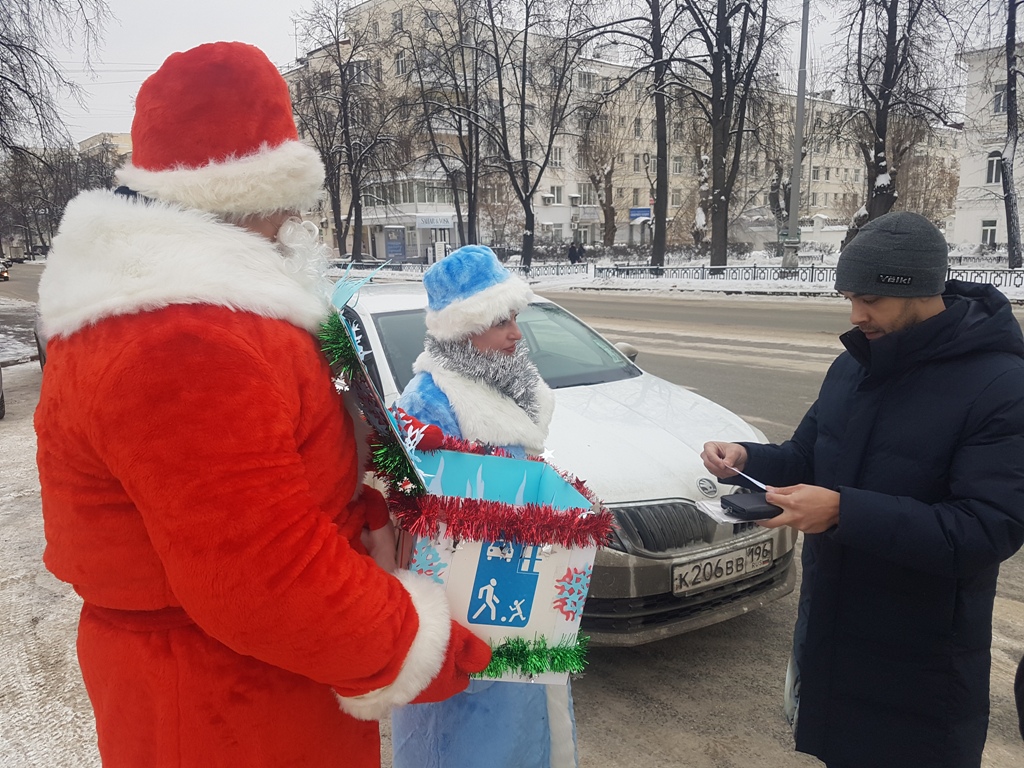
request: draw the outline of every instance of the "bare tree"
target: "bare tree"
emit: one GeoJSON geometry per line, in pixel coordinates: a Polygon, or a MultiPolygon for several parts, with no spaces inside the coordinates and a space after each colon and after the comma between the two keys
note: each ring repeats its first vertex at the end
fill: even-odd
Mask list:
{"type": "Polygon", "coordinates": [[[442,9],[436,3],[427,0],[417,6],[423,22],[410,25],[404,35],[396,59],[402,63],[397,74],[407,78],[411,84],[411,98],[419,107],[418,133],[426,138],[426,158],[438,167],[451,189],[460,243],[478,243],[482,183],[486,175],[482,157],[483,135],[479,118],[487,91],[494,79],[494,59],[483,44],[480,3],[475,0],[456,0],[442,9]]]}
{"type": "Polygon", "coordinates": [[[99,39],[108,11],[105,0],[4,0],[0,21],[0,151],[23,145],[52,145],[66,140],[63,122],[57,106],[57,98],[62,91],[80,95],[78,87],[66,77],[52,51],[57,46],[81,48],[88,62],[99,39]]]}
{"type": "Polygon", "coordinates": [[[612,246],[615,242],[617,227],[614,188],[615,174],[618,169],[618,159],[632,142],[623,131],[613,130],[613,126],[628,108],[620,97],[625,91],[615,90],[600,98],[579,112],[579,135],[577,145],[578,165],[595,189],[602,214],[602,241],[605,246],[612,246]]]}
{"type": "Polygon", "coordinates": [[[0,234],[6,242],[23,241],[30,249],[34,246],[48,246],[62,219],[67,203],[84,189],[111,188],[114,182],[114,172],[122,160],[111,145],[101,145],[88,154],[81,154],[71,144],[58,147],[33,150],[16,148],[9,151],[0,164],[0,234]]]}
{"type": "Polygon", "coordinates": [[[334,219],[338,228],[338,247],[342,252],[349,233],[352,239],[352,259],[357,260],[363,252],[363,195],[368,185],[403,163],[403,144],[399,137],[401,104],[383,83],[382,43],[391,36],[392,30],[381,30],[382,24],[373,14],[360,15],[348,0],[316,0],[310,8],[294,17],[309,52],[303,59],[303,70],[295,74],[294,107],[301,132],[316,147],[327,170],[328,193],[334,219]],[[348,206],[345,217],[340,216],[343,191],[348,191],[348,206]]]}
{"type": "Polygon", "coordinates": [[[1010,269],[1017,269],[1022,267],[1022,253],[1018,199],[1014,178],[1014,167],[1020,130],[1017,94],[1017,84],[1019,76],[1016,31],[1017,10],[1024,0],[1007,0],[1007,9],[1005,43],[1005,63],[1006,83],[1005,87],[1006,113],[1006,141],[1000,160],[1007,230],[1008,265],[1010,269]]]}
{"type": "Polygon", "coordinates": [[[536,226],[534,199],[557,143],[571,135],[571,121],[582,105],[573,96],[576,76],[587,43],[591,38],[591,26],[588,15],[590,0],[502,0],[482,0],[480,45],[493,60],[493,84],[487,90],[487,98],[473,118],[479,126],[486,146],[485,162],[504,173],[523,210],[522,262],[527,268],[531,265],[536,226]]]}
{"type": "MultiPolygon", "coordinates": [[[[711,265],[720,266],[726,264],[730,198],[739,170],[746,129],[747,105],[766,46],[781,28],[769,15],[769,0],[635,0],[636,14],[609,24],[607,31],[628,42],[636,58],[633,79],[643,77],[649,85],[654,109],[654,129],[657,155],[654,189],[654,232],[651,265],[664,265],[668,219],[668,165],[670,94],[674,88],[688,92],[705,116],[711,130],[710,162],[706,189],[700,190],[701,207],[711,224],[711,265]]],[[[705,228],[696,225],[695,233],[705,228]]]]}
{"type": "Polygon", "coordinates": [[[867,182],[866,202],[851,222],[843,247],[852,239],[863,224],[888,212],[898,197],[897,180],[901,160],[914,145],[914,132],[923,134],[931,124],[955,125],[953,93],[947,86],[953,79],[950,69],[955,43],[963,35],[950,10],[952,4],[945,0],[838,0],[839,8],[847,8],[844,19],[848,29],[842,80],[852,104],[857,106],[850,119],[859,124],[858,144],[865,163],[867,182]],[[901,122],[902,141],[897,142],[893,128],[901,122]]]}

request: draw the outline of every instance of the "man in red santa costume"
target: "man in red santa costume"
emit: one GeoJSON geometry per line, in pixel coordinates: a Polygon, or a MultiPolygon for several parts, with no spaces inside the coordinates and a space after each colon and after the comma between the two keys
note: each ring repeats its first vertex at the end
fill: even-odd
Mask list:
{"type": "Polygon", "coordinates": [[[47,366],[35,419],[46,538],[45,565],[83,598],[77,653],[95,714],[101,756],[107,768],[379,766],[378,719],[400,704],[440,700],[461,690],[489,661],[488,647],[450,619],[444,594],[428,580],[382,570],[360,542],[364,528],[379,529],[388,518],[381,496],[364,487],[354,423],[331,384],[329,367],[314,337],[329,308],[315,278],[275,239],[283,221],[317,202],[324,174],[317,154],[298,142],[286,83],[261,51],[241,43],[214,43],[173,55],[143,85],[137,97],[131,164],[120,171],[121,190],[84,192],[69,204],[40,285],[40,312],[49,341],[47,366]]]}

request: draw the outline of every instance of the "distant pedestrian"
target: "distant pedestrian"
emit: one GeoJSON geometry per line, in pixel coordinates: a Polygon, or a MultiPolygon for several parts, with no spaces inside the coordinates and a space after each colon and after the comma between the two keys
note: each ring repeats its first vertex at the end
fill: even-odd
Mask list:
{"type": "Polygon", "coordinates": [[[568,259],[571,264],[577,264],[580,259],[579,247],[576,242],[572,242],[569,246],[568,251],[568,259]]]}

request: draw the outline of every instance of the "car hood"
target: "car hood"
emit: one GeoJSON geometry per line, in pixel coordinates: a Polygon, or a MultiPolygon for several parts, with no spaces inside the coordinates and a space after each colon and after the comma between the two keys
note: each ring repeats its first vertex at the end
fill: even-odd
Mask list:
{"type": "MultiPolygon", "coordinates": [[[[700,458],[704,443],[711,440],[765,442],[764,435],[728,410],[684,388],[647,373],[627,380],[554,390],[557,402],[544,454],[552,464],[583,479],[598,497],[608,505],[673,498],[698,499],[715,497],[722,491],[717,480],[706,471],[700,458]]],[[[728,484],[723,492],[732,492],[728,484]]]]}

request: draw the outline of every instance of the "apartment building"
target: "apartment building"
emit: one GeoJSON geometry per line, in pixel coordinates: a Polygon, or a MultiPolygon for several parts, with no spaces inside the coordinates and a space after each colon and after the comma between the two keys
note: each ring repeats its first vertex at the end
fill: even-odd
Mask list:
{"type": "MultiPolygon", "coordinates": [[[[1002,47],[969,52],[963,58],[967,68],[966,113],[956,204],[955,220],[950,241],[959,244],[978,244],[992,247],[1007,241],[1007,235],[1000,160],[1006,143],[1005,54],[1002,47]]],[[[1017,181],[1018,197],[1021,193],[1020,181],[1017,181]]]]}
{"type": "MultiPolygon", "coordinates": [[[[649,82],[632,68],[614,44],[593,45],[564,72],[555,71],[537,41],[521,96],[500,103],[513,137],[521,125],[523,139],[499,150],[485,129],[477,135],[478,240],[517,249],[525,226],[525,211],[509,177],[509,163],[528,167],[536,244],[645,243],[650,239],[657,157],[649,82]],[[546,119],[554,111],[549,91],[558,77],[570,78],[559,86],[568,106],[557,126],[546,119]]],[[[361,188],[364,251],[381,258],[429,260],[458,245],[467,217],[465,145],[470,123],[496,121],[495,52],[455,71],[446,55],[454,40],[479,32],[454,17],[452,3],[441,0],[367,0],[348,11],[345,43],[359,49],[346,66],[358,69],[363,86],[379,91],[380,106],[371,112],[394,114],[388,130],[403,150],[377,169],[361,188]],[[470,97],[469,81],[478,85],[475,104],[451,107],[451,100],[470,97]],[[423,105],[428,102],[438,108],[426,115],[423,105]]],[[[838,128],[851,110],[824,91],[808,97],[800,207],[802,223],[841,231],[865,201],[867,180],[860,148],[838,128]]],[[[779,91],[768,96],[758,120],[752,120],[731,205],[736,239],[773,240],[774,219],[768,206],[769,189],[780,163],[788,177],[795,117],[795,95],[779,91]]],[[[691,244],[701,172],[709,161],[710,136],[698,110],[681,89],[669,99],[668,234],[670,246],[691,244]]],[[[955,131],[939,132],[916,145],[901,165],[900,194],[906,204],[940,222],[951,215],[955,182],[937,183],[938,176],[956,178],[959,139],[955,131]]],[[[324,56],[313,51],[285,76],[293,84],[303,72],[324,66],[324,56]]],[[[519,60],[505,57],[509,82],[519,80],[519,60]]],[[[490,51],[485,35],[468,48],[490,51]]],[[[325,210],[321,215],[330,235],[334,218],[325,210]]]]}

